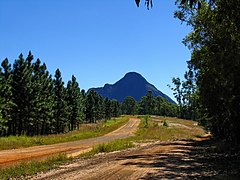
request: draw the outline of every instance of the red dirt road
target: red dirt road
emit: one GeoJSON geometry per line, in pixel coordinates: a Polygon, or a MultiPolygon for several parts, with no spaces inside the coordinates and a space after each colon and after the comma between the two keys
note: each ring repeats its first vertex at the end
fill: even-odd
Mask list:
{"type": "Polygon", "coordinates": [[[63,165],[56,169],[54,169],[48,172],[43,172],[28,178],[35,180],[66,180],[64,179],[73,180],[119,180],[117,179],[126,180],[148,180],[171,179],[240,179],[240,171],[239,164],[240,160],[238,154],[231,156],[227,156],[215,152],[215,142],[210,140],[207,136],[199,138],[196,140],[188,140],[162,141],[151,143],[142,143],[135,148],[111,153],[97,155],[90,159],[78,159],[68,164],[63,165]]]}
{"type": "Polygon", "coordinates": [[[126,138],[131,136],[135,133],[140,122],[140,119],[134,118],[130,118],[128,122],[123,126],[116,130],[103,136],[99,137],[76,141],[57,144],[50,145],[36,146],[27,148],[8,150],[0,151],[0,168],[6,167],[6,166],[18,163],[22,161],[30,160],[34,159],[38,159],[50,156],[54,154],[61,153],[67,153],[68,156],[76,156],[84,152],[89,150],[95,145],[96,145],[112,141],[117,139],[121,139],[126,138]]]}

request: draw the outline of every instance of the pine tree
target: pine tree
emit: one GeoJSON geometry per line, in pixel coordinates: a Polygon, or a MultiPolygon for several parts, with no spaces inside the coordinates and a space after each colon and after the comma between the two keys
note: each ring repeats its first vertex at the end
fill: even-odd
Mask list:
{"type": "Polygon", "coordinates": [[[2,65],[2,71],[0,77],[1,75],[0,82],[1,86],[0,87],[1,111],[1,118],[4,123],[2,130],[2,135],[9,135],[12,133],[13,125],[12,118],[11,109],[13,105],[12,100],[12,90],[11,86],[12,76],[11,63],[10,65],[7,58],[2,62],[1,67],[2,65]]]}
{"type": "Polygon", "coordinates": [[[35,105],[34,107],[34,102],[36,97],[33,96],[34,91],[33,86],[33,67],[32,62],[34,58],[30,50],[29,53],[24,63],[25,67],[24,73],[26,74],[26,88],[25,86],[26,92],[26,100],[25,104],[26,112],[26,117],[23,124],[24,128],[24,134],[30,135],[34,135],[34,131],[33,131],[35,124],[35,120],[32,114],[34,111],[35,105]]]}
{"type": "Polygon", "coordinates": [[[105,109],[105,119],[111,119],[111,102],[107,96],[104,101],[105,109]]]}
{"type": "Polygon", "coordinates": [[[152,91],[148,91],[146,97],[146,114],[153,114],[154,109],[155,105],[155,99],[153,95],[153,92],[152,91]]]}
{"type": "Polygon", "coordinates": [[[114,99],[112,100],[111,101],[111,116],[113,117],[117,117],[121,114],[120,109],[120,105],[118,101],[114,99]]]}
{"type": "Polygon", "coordinates": [[[79,86],[76,80],[75,76],[72,76],[72,80],[70,81],[68,81],[67,88],[67,97],[66,97],[68,108],[68,120],[70,121],[69,126],[70,124],[69,130],[73,130],[76,129],[83,120],[83,105],[82,100],[83,102],[82,94],[81,94],[79,86]]]}
{"type": "Polygon", "coordinates": [[[34,121],[34,131],[33,133],[38,135],[41,134],[46,134],[50,133],[50,127],[49,127],[52,122],[53,116],[52,110],[53,106],[53,94],[54,96],[53,89],[53,84],[51,79],[49,79],[49,73],[45,64],[41,65],[41,62],[38,58],[35,63],[33,65],[34,73],[32,82],[33,94],[32,93],[33,99],[33,105],[34,109],[32,111],[32,117],[34,121]]]}
{"type": "Polygon", "coordinates": [[[104,101],[103,97],[95,92],[94,93],[94,98],[95,106],[94,104],[95,119],[98,120],[102,119],[106,116],[104,115],[105,113],[104,101]]]}
{"type": "Polygon", "coordinates": [[[87,95],[84,90],[81,91],[74,75],[65,88],[62,80],[61,73],[59,69],[56,70],[54,80],[47,70],[46,64],[42,63],[39,58],[33,64],[32,62],[34,58],[30,51],[26,59],[20,54],[19,58],[14,62],[12,70],[7,58],[2,63],[2,68],[0,68],[0,135],[6,136],[7,135],[45,135],[55,133],[63,133],[67,131],[77,129],[82,121],[89,121],[90,123],[94,123],[98,120],[106,118],[109,119],[113,116],[118,116],[120,111],[119,104],[116,100],[110,101],[107,97],[104,101],[104,98],[92,90],[87,95]]]}
{"type": "MultiPolygon", "coordinates": [[[[6,123],[7,123],[6,119],[3,118],[2,113],[3,110],[5,105],[4,99],[1,95],[0,97],[0,136],[4,135],[6,130],[7,130],[7,128],[6,123]]],[[[1,67],[0,69],[0,74],[1,72],[0,77],[0,92],[2,95],[2,92],[4,88],[4,84],[2,84],[3,80],[2,74],[1,71],[1,67]]]]}
{"type": "Polygon", "coordinates": [[[30,129],[33,124],[32,123],[30,118],[29,120],[31,109],[31,93],[32,89],[31,87],[32,69],[30,65],[31,59],[32,61],[31,53],[29,53],[29,55],[26,61],[24,59],[22,54],[20,54],[19,59],[15,60],[14,64],[13,65],[13,75],[11,84],[12,88],[13,99],[13,105],[14,103],[12,110],[14,111],[12,112],[13,118],[13,134],[17,134],[20,135],[24,134],[30,129]]]}
{"type": "Polygon", "coordinates": [[[83,122],[84,122],[88,121],[86,119],[86,107],[87,97],[86,93],[84,89],[81,90],[82,104],[82,114],[83,112],[82,117],[83,122]]]}
{"type": "Polygon", "coordinates": [[[46,100],[46,102],[44,108],[44,109],[47,113],[46,112],[45,117],[43,115],[43,118],[47,119],[44,122],[42,126],[42,133],[40,134],[47,134],[54,133],[55,128],[54,127],[55,123],[54,118],[54,102],[55,97],[54,84],[54,79],[53,81],[51,74],[50,76],[48,71],[47,74],[48,77],[45,82],[45,87],[44,96],[46,100]]]}
{"type": "Polygon", "coordinates": [[[89,90],[91,91],[87,94],[86,99],[86,120],[90,122],[90,123],[94,123],[95,121],[95,100],[94,96],[95,92],[93,90],[89,90]]]}
{"type": "Polygon", "coordinates": [[[66,117],[67,115],[65,107],[66,108],[65,94],[66,95],[64,86],[64,82],[62,80],[61,73],[59,69],[57,69],[55,73],[54,86],[54,109],[53,107],[54,112],[55,128],[55,133],[63,133],[65,130],[65,126],[67,125],[67,121],[66,117]]]}

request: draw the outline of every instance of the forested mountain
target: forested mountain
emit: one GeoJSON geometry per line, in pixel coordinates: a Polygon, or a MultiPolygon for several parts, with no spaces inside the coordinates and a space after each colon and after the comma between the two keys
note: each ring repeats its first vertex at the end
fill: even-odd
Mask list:
{"type": "Polygon", "coordinates": [[[167,101],[175,104],[175,102],[169,97],[165,94],[160,91],[153,85],[148,82],[143,76],[138,73],[134,72],[129,72],[121,79],[114,84],[113,85],[109,84],[105,84],[104,87],[95,88],[91,88],[96,92],[104,97],[107,97],[111,99],[115,99],[121,102],[128,96],[129,96],[133,97],[136,101],[140,101],[142,97],[146,95],[148,91],[152,91],[154,97],[160,96],[166,99],[167,99],[167,101]]]}

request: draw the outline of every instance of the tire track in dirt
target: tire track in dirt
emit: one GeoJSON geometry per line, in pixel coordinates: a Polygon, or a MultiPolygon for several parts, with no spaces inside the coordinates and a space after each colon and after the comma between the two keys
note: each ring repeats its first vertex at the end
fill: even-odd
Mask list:
{"type": "Polygon", "coordinates": [[[117,139],[121,139],[129,137],[133,135],[136,131],[140,122],[140,119],[134,118],[130,118],[128,122],[124,125],[118,129],[114,131],[103,136],[81,140],[70,142],[56,144],[50,145],[37,146],[26,148],[0,151],[0,168],[2,168],[23,161],[35,159],[40,159],[45,158],[54,154],[61,153],[67,153],[68,156],[73,156],[71,157],[77,156],[82,153],[91,150],[91,148],[95,145],[96,145],[112,141],[117,139]]]}
{"type": "Polygon", "coordinates": [[[29,178],[36,180],[62,180],[64,179],[75,180],[79,179],[84,180],[90,180],[101,179],[108,180],[117,179],[126,180],[149,179],[201,179],[214,177],[218,174],[209,164],[209,159],[204,157],[206,156],[205,151],[212,151],[212,147],[208,145],[208,137],[203,137],[197,141],[191,140],[168,141],[143,144],[135,148],[119,152],[105,154],[101,154],[92,158],[93,159],[83,160],[79,159],[72,163],[64,165],[57,169],[31,177],[29,178]]]}

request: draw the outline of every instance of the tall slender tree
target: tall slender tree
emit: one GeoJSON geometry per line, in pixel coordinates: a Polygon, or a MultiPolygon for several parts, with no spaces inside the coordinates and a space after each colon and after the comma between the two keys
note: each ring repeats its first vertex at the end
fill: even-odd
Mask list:
{"type": "Polygon", "coordinates": [[[12,134],[13,128],[13,121],[12,123],[13,118],[11,113],[11,109],[13,105],[12,100],[12,89],[11,85],[12,77],[11,63],[10,65],[7,58],[3,60],[3,61],[1,64],[2,68],[0,78],[1,83],[0,81],[1,86],[0,86],[1,110],[1,118],[4,123],[2,126],[2,131],[0,134],[4,135],[8,135],[12,134]]]}
{"type": "Polygon", "coordinates": [[[29,129],[29,126],[32,126],[32,123],[29,117],[30,116],[31,106],[30,108],[31,102],[31,94],[32,90],[31,85],[32,69],[30,65],[32,58],[31,52],[30,52],[26,61],[24,59],[22,54],[20,54],[19,59],[15,60],[14,64],[13,65],[13,71],[11,84],[13,97],[12,99],[13,103],[14,104],[12,109],[13,121],[13,134],[16,134],[21,135],[26,133],[27,129],[29,129]]]}
{"type": "Polygon", "coordinates": [[[111,101],[111,116],[114,117],[118,117],[121,113],[120,105],[118,101],[114,99],[112,100],[111,101]]]}
{"type": "Polygon", "coordinates": [[[53,115],[52,111],[53,105],[53,99],[54,95],[53,90],[53,83],[49,78],[49,73],[47,70],[46,64],[41,64],[41,62],[38,58],[35,63],[33,65],[33,72],[32,85],[33,91],[32,95],[33,99],[33,105],[32,116],[34,123],[33,134],[46,134],[50,133],[51,129],[50,127],[52,123],[53,115]]]}
{"type": "Polygon", "coordinates": [[[111,117],[111,102],[109,98],[107,96],[104,101],[105,111],[105,119],[110,119],[111,117]]]}
{"type": "Polygon", "coordinates": [[[53,107],[54,112],[55,130],[56,133],[62,133],[65,131],[65,127],[67,123],[67,119],[66,118],[67,114],[66,109],[66,103],[65,98],[66,100],[66,94],[64,86],[64,82],[62,80],[61,73],[59,69],[57,69],[55,73],[54,86],[54,109],[53,107]]]}
{"type": "Polygon", "coordinates": [[[66,97],[68,108],[68,121],[70,121],[69,125],[70,125],[69,129],[72,130],[76,129],[83,120],[83,107],[82,102],[83,98],[78,84],[76,80],[75,76],[72,76],[72,80],[70,81],[68,81],[67,88],[67,99],[66,97]]]}

